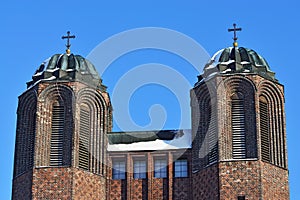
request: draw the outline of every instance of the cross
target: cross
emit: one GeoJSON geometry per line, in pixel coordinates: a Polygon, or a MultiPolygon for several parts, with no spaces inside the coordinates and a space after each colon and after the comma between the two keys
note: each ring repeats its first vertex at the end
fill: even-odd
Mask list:
{"type": "Polygon", "coordinates": [[[66,46],[68,51],[71,45],[70,42],[71,37],[72,39],[75,38],[75,35],[70,36],[72,35],[70,35],[70,31],[67,31],[67,36],[62,36],[62,39],[67,39],[67,43],[66,46]]]}
{"type": "Polygon", "coordinates": [[[236,24],[234,22],[233,27],[235,28],[230,28],[229,27],[228,32],[232,32],[233,30],[234,34],[234,39],[233,37],[234,41],[233,45],[234,43],[234,46],[237,46],[237,42],[236,42],[238,38],[237,37],[236,33],[237,31],[241,31],[243,29],[239,28],[236,28],[236,24]]]}

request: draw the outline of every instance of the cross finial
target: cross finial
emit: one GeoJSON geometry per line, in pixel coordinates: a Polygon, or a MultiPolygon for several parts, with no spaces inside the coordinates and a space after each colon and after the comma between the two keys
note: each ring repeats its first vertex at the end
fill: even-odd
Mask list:
{"type": "Polygon", "coordinates": [[[66,45],[67,49],[66,50],[67,54],[70,54],[70,48],[71,44],[70,43],[70,39],[76,38],[75,37],[75,35],[70,35],[70,31],[67,31],[67,36],[62,36],[62,39],[67,39],[67,44],[66,45]]]}
{"type": "Polygon", "coordinates": [[[233,27],[234,28],[230,28],[229,27],[228,32],[232,32],[233,31],[234,32],[234,36],[233,40],[234,40],[233,46],[236,47],[238,46],[237,40],[238,38],[236,34],[237,31],[241,31],[243,29],[241,28],[236,28],[236,24],[234,22],[233,27]]]}

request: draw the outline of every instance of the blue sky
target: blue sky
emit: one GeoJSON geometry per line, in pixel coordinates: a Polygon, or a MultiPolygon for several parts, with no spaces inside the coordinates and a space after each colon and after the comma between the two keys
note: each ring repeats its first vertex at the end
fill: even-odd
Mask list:
{"type": "MultiPolygon", "coordinates": [[[[239,1],[235,0],[229,1],[112,1],[105,3],[98,1],[55,1],[20,1],[12,0],[1,2],[0,22],[1,28],[0,36],[1,54],[1,102],[0,145],[1,159],[0,184],[1,192],[0,199],[9,199],[11,194],[11,188],[16,121],[17,98],[26,88],[26,84],[42,61],[54,54],[65,52],[65,41],[61,40],[61,36],[69,30],[76,35],[71,48],[74,53],[86,56],[101,42],[114,35],[130,29],[148,27],[160,27],[175,30],[188,36],[198,42],[211,55],[217,51],[232,44],[232,34],[227,32],[234,22],[243,28],[242,32],[238,33],[239,45],[253,49],[263,56],[276,74],[277,79],[285,86],[286,116],[291,199],[300,199],[300,194],[297,190],[300,186],[300,170],[299,154],[300,150],[298,129],[299,115],[300,87],[298,83],[299,69],[298,55],[300,40],[300,11],[299,13],[300,4],[297,0],[275,1],[239,1]]],[[[159,63],[170,66],[184,74],[191,83],[195,82],[198,74],[186,61],[175,55],[162,51],[149,49],[142,51],[134,51],[122,56],[111,64],[110,69],[101,77],[110,90],[122,74],[135,67],[147,63],[159,63]]],[[[142,87],[134,93],[129,105],[133,120],[141,126],[149,124],[148,109],[153,104],[160,104],[165,105],[165,113],[169,113],[164,129],[176,128],[180,120],[177,113],[171,107],[180,105],[172,93],[167,88],[149,84],[142,87]],[[142,101],[140,109],[135,109],[133,105],[137,104],[142,101]]],[[[115,130],[119,129],[115,125],[115,130]]]]}

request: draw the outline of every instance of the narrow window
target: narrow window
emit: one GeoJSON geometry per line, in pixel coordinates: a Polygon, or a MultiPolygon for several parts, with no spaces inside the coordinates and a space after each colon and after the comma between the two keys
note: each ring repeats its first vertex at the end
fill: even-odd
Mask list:
{"type": "Polygon", "coordinates": [[[265,102],[267,101],[260,101],[259,107],[260,111],[260,121],[261,147],[261,152],[262,160],[268,162],[270,162],[271,161],[270,156],[270,140],[269,125],[269,121],[268,104],[265,102]]]}
{"type": "Polygon", "coordinates": [[[90,133],[90,113],[88,109],[89,108],[82,107],[80,110],[80,118],[79,137],[79,165],[78,163],[79,168],[86,169],[84,170],[89,170],[89,157],[90,151],[89,153],[90,147],[89,149],[90,141],[90,137],[89,139],[90,133]]]}
{"type": "Polygon", "coordinates": [[[157,178],[163,178],[167,177],[167,164],[165,159],[155,159],[154,164],[154,177],[157,178]]]}
{"type": "Polygon", "coordinates": [[[64,111],[64,106],[58,104],[60,103],[57,102],[53,104],[52,113],[52,130],[51,139],[50,158],[50,166],[61,166],[63,163],[63,143],[64,123],[65,116],[64,111]]]}
{"type": "Polygon", "coordinates": [[[146,178],[146,161],[144,160],[135,160],[134,163],[134,172],[133,177],[136,179],[142,179],[146,178]]]}
{"type": "Polygon", "coordinates": [[[232,125],[232,155],[234,159],[241,159],[246,158],[246,146],[245,129],[245,125],[244,102],[243,97],[241,93],[238,93],[233,95],[231,103],[231,109],[232,117],[231,115],[232,125]]]}
{"type": "Polygon", "coordinates": [[[218,142],[217,125],[216,112],[212,105],[210,105],[208,114],[209,113],[208,117],[209,121],[208,136],[208,152],[209,150],[208,159],[208,164],[210,164],[215,163],[218,159],[218,142]]]}
{"type": "Polygon", "coordinates": [[[121,179],[125,179],[125,161],[114,161],[113,164],[112,178],[116,180],[121,179]]]}
{"type": "Polygon", "coordinates": [[[31,169],[33,167],[34,157],[34,147],[35,131],[36,121],[35,123],[36,115],[35,113],[30,116],[30,123],[28,127],[28,137],[27,142],[28,142],[26,146],[27,146],[26,151],[25,151],[27,155],[26,162],[26,170],[31,169]]]}
{"type": "Polygon", "coordinates": [[[236,199],[241,200],[245,200],[245,196],[244,195],[242,196],[238,196],[238,198],[236,199]]]}
{"type": "Polygon", "coordinates": [[[188,164],[187,160],[183,159],[181,160],[176,160],[174,163],[174,177],[187,177],[188,175],[188,169],[187,162],[188,164]]]}

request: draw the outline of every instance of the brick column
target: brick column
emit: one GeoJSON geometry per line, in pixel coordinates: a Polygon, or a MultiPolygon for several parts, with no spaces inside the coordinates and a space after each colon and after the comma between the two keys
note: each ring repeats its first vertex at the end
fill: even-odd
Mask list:
{"type": "Polygon", "coordinates": [[[169,190],[169,200],[172,200],[173,198],[173,189],[172,191],[173,187],[173,156],[171,152],[169,150],[168,155],[168,176],[169,176],[168,178],[169,182],[168,181],[169,188],[168,186],[169,190]]]}

